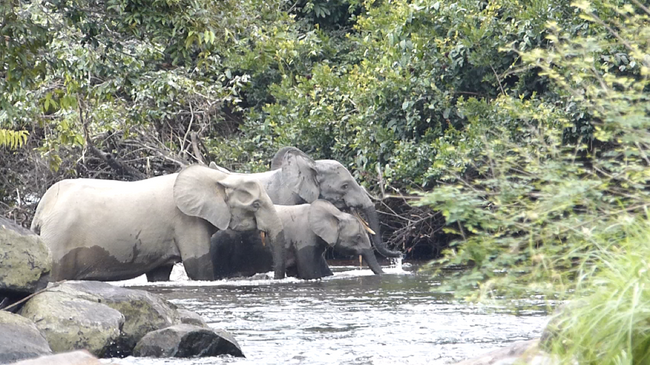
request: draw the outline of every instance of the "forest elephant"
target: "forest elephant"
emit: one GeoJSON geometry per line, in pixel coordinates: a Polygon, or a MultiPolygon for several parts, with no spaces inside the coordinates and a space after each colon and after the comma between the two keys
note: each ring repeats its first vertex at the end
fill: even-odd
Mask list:
{"type": "MultiPolygon", "coordinates": [[[[377,212],[373,203],[366,191],[359,185],[349,171],[340,162],[333,160],[314,160],[298,149],[293,147],[284,147],[278,151],[272,160],[270,171],[260,173],[246,174],[263,185],[274,204],[283,205],[293,205],[311,203],[319,199],[327,200],[339,209],[343,211],[354,209],[367,219],[369,228],[375,234],[371,235],[374,248],[385,257],[401,257],[402,252],[389,250],[382,240],[380,232],[380,225],[377,212]]],[[[243,242],[251,250],[263,254],[265,250],[260,239],[250,234],[240,234],[232,232],[217,235],[216,239],[243,242]]],[[[221,275],[225,277],[242,276],[241,270],[233,267],[231,274],[222,270],[221,275]]],[[[250,272],[244,275],[252,275],[256,272],[250,272]]],[[[263,262],[269,261],[264,257],[263,262]]],[[[222,253],[227,255],[227,250],[222,253]]]]}
{"type": "MultiPolygon", "coordinates": [[[[282,221],[286,241],[285,258],[286,272],[288,276],[295,276],[302,279],[315,279],[333,275],[324,257],[327,248],[332,247],[335,251],[348,255],[361,255],[375,275],[383,272],[375,256],[365,225],[355,216],[342,212],[331,203],[324,200],[317,200],[313,203],[290,206],[276,204],[276,210],[282,221]]],[[[272,258],[270,248],[252,245],[250,240],[239,240],[228,231],[220,231],[213,236],[211,249],[216,279],[235,275],[246,276],[271,270],[272,258]]]]}
{"type": "Polygon", "coordinates": [[[189,278],[196,280],[212,280],[214,272],[209,252],[211,236],[218,230],[231,229],[237,231],[262,231],[274,249],[273,255],[276,279],[284,277],[284,235],[281,221],[271,200],[260,183],[241,175],[229,174],[203,166],[192,165],[178,173],[132,182],[90,179],[70,179],[61,181],[50,187],[39,202],[31,229],[39,234],[52,251],[53,261],[52,278],[56,280],[71,279],[94,280],[124,280],[146,274],[149,281],[168,280],[174,263],[182,261],[189,278]]]}

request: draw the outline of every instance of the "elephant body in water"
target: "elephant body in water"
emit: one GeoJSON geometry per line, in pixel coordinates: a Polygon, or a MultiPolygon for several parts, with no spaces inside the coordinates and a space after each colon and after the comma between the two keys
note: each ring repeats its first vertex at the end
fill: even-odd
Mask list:
{"type": "Polygon", "coordinates": [[[182,261],[190,279],[209,280],[213,278],[212,260],[209,253],[211,236],[218,230],[231,229],[236,231],[263,230],[274,248],[275,278],[284,277],[284,235],[281,221],[269,197],[260,183],[243,175],[231,175],[203,166],[191,166],[178,173],[133,182],[87,179],[72,179],[59,182],[50,187],[39,203],[31,228],[38,233],[49,247],[53,256],[52,278],[56,280],[71,279],[94,280],[124,280],[146,274],[149,280],[168,280],[174,263],[182,261]]]}
{"type": "MultiPolygon", "coordinates": [[[[358,218],[343,212],[327,201],[318,200],[310,204],[305,204],[290,206],[276,205],[276,210],[282,221],[286,241],[285,260],[287,275],[305,279],[314,279],[333,275],[324,257],[325,250],[329,247],[344,254],[361,255],[372,271],[376,274],[381,274],[382,270],[376,259],[371,243],[363,223],[358,218]]],[[[211,252],[216,279],[237,276],[246,276],[270,271],[272,266],[272,258],[270,246],[261,244],[252,244],[255,240],[245,236],[242,240],[228,231],[221,231],[213,235],[211,252]]]]}
{"type": "MultiPolygon", "coordinates": [[[[376,251],[386,257],[399,257],[403,254],[398,251],[391,251],[386,247],[381,238],[379,220],[375,207],[368,194],[356,181],[349,171],[339,161],[329,160],[314,160],[301,151],[293,147],[286,147],[279,150],[273,158],[270,171],[250,174],[242,174],[261,183],[266,190],[274,204],[283,205],[293,205],[311,203],[319,199],[329,201],[337,208],[343,211],[354,209],[367,218],[369,229],[373,232],[372,243],[376,251]]],[[[232,247],[232,241],[244,246],[252,254],[246,256],[245,260],[255,260],[255,255],[268,256],[268,250],[257,235],[233,232],[219,233],[212,240],[212,247],[221,249],[219,254],[223,256],[218,262],[231,264],[217,269],[220,277],[228,277],[252,275],[263,271],[264,263],[268,264],[268,258],[259,259],[258,269],[252,270],[252,266],[237,268],[234,263],[243,261],[236,257],[240,249],[232,247]],[[220,246],[219,240],[228,241],[220,246]]]]}

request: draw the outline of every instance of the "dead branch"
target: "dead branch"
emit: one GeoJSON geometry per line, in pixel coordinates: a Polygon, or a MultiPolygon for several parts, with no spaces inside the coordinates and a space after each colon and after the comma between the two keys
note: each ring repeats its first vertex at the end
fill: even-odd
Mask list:
{"type": "Polygon", "coordinates": [[[96,156],[101,159],[114,169],[116,172],[124,174],[125,173],[139,179],[143,179],[147,177],[139,171],[127,165],[123,164],[119,161],[111,154],[105,153],[99,150],[94,144],[88,130],[88,126],[83,114],[82,104],[80,98],[79,99],[78,106],[79,116],[82,126],[87,148],[96,156]]]}
{"type": "Polygon", "coordinates": [[[194,154],[196,159],[201,165],[205,165],[206,164],[203,157],[202,153],[200,151],[198,144],[198,139],[197,132],[192,132],[190,136],[191,138],[191,142],[193,149],[194,154]]]}

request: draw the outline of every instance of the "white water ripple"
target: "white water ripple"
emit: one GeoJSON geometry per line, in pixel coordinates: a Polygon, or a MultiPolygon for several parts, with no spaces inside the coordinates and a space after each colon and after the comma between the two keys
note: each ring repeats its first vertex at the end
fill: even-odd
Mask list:
{"type": "Polygon", "coordinates": [[[195,364],[269,364],[347,364],[351,365],[374,364],[450,364],[485,352],[512,342],[530,339],[540,335],[547,319],[542,309],[527,308],[526,316],[515,315],[508,307],[497,308],[457,303],[448,295],[434,294],[429,289],[439,283],[426,275],[415,273],[414,268],[407,264],[402,267],[384,267],[385,275],[377,276],[367,269],[354,266],[333,266],[334,276],[316,280],[300,280],[293,278],[278,280],[270,279],[272,273],[251,278],[213,281],[189,281],[181,266],[175,268],[170,283],[147,283],[140,278],[122,282],[118,285],[141,287],[161,295],[176,304],[197,312],[214,328],[222,328],[233,333],[247,358],[222,357],[181,359],[128,358],[112,360],[119,364],[155,365],[164,364],[190,365],[195,364]]]}

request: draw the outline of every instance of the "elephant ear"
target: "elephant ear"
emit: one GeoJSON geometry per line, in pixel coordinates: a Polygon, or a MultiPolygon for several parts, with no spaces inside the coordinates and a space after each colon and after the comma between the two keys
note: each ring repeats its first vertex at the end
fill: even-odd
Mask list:
{"type": "Polygon", "coordinates": [[[173,195],[176,206],[186,215],[198,217],[202,218],[208,221],[220,230],[224,230],[228,228],[231,217],[230,209],[226,202],[227,196],[225,191],[226,187],[221,183],[227,176],[223,172],[203,166],[193,165],[182,170],[178,175],[175,181],[173,189],[173,195]]]}
{"type": "Polygon", "coordinates": [[[282,168],[284,158],[287,153],[290,153],[304,157],[306,159],[310,159],[309,156],[297,148],[288,146],[282,148],[276,153],[271,162],[271,170],[276,170],[282,168]]]}
{"type": "Polygon", "coordinates": [[[338,241],[340,230],[340,222],[343,217],[342,212],[329,202],[324,200],[316,200],[311,205],[308,215],[310,227],[315,234],[321,238],[331,246],[334,246],[338,241]]]}
{"type": "Polygon", "coordinates": [[[213,161],[211,161],[209,165],[210,168],[220,171],[227,174],[231,173],[230,171],[225,168],[218,165],[213,161]]]}
{"type": "Polygon", "coordinates": [[[317,173],[315,167],[315,162],[308,156],[299,150],[291,147],[283,154],[282,169],[283,183],[294,192],[300,196],[305,201],[310,203],[318,199],[320,192],[320,188],[317,182],[317,173]]]}

